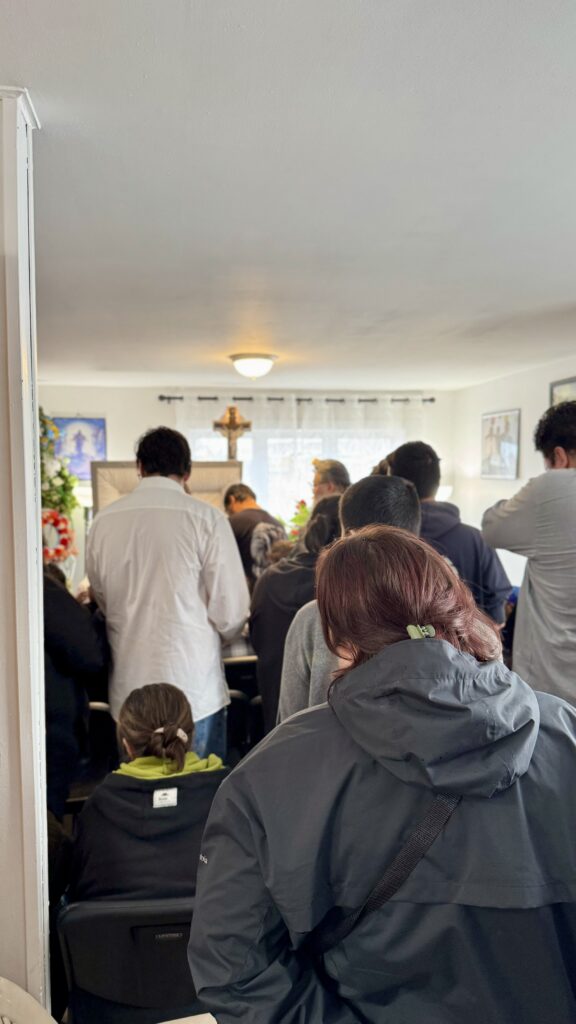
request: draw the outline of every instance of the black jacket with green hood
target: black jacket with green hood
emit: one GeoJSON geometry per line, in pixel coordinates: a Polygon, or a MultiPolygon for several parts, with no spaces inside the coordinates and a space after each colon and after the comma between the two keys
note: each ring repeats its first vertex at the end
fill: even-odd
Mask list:
{"type": "Polygon", "coordinates": [[[576,1019],[576,711],[556,697],[535,692],[499,662],[480,664],[442,640],[399,642],[337,681],[328,704],[301,712],[277,728],[224,782],[213,804],[203,841],[189,954],[195,985],[220,1024],[341,1024],[358,1021],[370,1024],[572,1024],[576,1019]],[[347,938],[326,955],[318,972],[301,947],[307,936],[333,907],[359,908],[438,792],[463,795],[462,801],[424,859],[388,904],[365,918],[347,938]]]}

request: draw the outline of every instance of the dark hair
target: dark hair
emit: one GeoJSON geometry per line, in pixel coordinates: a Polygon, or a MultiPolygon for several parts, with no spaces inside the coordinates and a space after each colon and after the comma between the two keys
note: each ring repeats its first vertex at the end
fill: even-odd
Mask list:
{"type": "Polygon", "coordinates": [[[501,643],[495,624],[478,609],[470,591],[442,556],[420,539],[405,531],[385,526],[372,526],[341,539],[319,557],[317,571],[317,599],[325,640],[333,654],[343,647],[350,649],[354,668],[363,663],[389,645],[408,639],[407,625],[432,625],[436,631],[436,637],[447,641],[460,651],[468,653],[480,661],[494,660],[501,655],[501,643]]]}
{"type": "Polygon", "coordinates": [[[402,477],[415,485],[419,498],[424,499],[434,497],[438,489],[440,481],[440,460],[434,449],[429,444],[419,441],[405,443],[387,457],[391,472],[395,476],[402,477]]]}
{"type": "Polygon", "coordinates": [[[43,565],[44,576],[57,583],[65,589],[68,590],[66,576],[62,569],[58,565],[53,562],[48,562],[43,565]]]}
{"type": "Polygon", "coordinates": [[[343,531],[357,530],[370,525],[389,525],[405,529],[416,534],[420,533],[421,511],[419,499],[414,484],[400,477],[372,475],[353,484],[340,498],[340,517],[343,531]]]}
{"type": "Polygon", "coordinates": [[[341,535],[339,513],[340,495],[332,495],[320,499],[316,504],[313,509],[305,531],[303,539],[305,547],[311,554],[317,554],[327,545],[341,535]]]}
{"type": "Polygon", "coordinates": [[[320,478],[320,482],[325,483],[329,483],[338,488],[343,492],[350,486],[350,477],[347,469],[340,461],[327,459],[323,460],[319,459],[313,459],[313,465],[320,478]]]}
{"type": "Polygon", "coordinates": [[[229,486],[225,492],[223,501],[225,509],[232,499],[240,502],[244,502],[249,499],[256,500],[256,495],[254,491],[244,483],[236,483],[229,486]]]}
{"type": "Polygon", "coordinates": [[[190,704],[182,691],[170,683],[148,684],[131,692],[124,702],[119,712],[117,730],[119,741],[126,740],[136,757],[151,756],[162,758],[174,765],[170,770],[179,772],[184,768],[186,752],[191,748],[194,726],[190,704]]]}
{"type": "Polygon", "coordinates": [[[576,452],[576,401],[566,401],[548,409],[539,421],[534,434],[534,441],[536,450],[541,452],[546,458],[552,461],[554,457],[554,448],[561,447],[567,452],[576,452]]]}
{"type": "Polygon", "coordinates": [[[371,475],[389,476],[391,471],[389,462],[387,457],[382,459],[372,468],[371,475]]]}
{"type": "Polygon", "coordinates": [[[162,426],[148,431],[139,438],[136,450],[136,458],[146,475],[175,476],[182,478],[190,472],[192,464],[190,448],[187,439],[180,433],[170,428],[162,426]]]}

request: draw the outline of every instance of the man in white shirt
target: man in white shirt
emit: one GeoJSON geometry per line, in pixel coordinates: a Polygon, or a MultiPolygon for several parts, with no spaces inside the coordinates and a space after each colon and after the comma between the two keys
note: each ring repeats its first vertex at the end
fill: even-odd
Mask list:
{"type": "Polygon", "coordinates": [[[572,401],[550,408],[541,419],[535,431],[535,448],[543,454],[547,472],[533,479],[512,499],[498,503],[483,515],[482,530],[485,540],[494,547],[503,548],[526,556],[528,560],[517,608],[513,648],[513,669],[535,689],[553,693],[576,705],[576,402],[572,401]]]}
{"type": "Polygon", "coordinates": [[[97,515],[88,536],[86,569],[96,601],[105,614],[114,663],[108,691],[112,715],[115,719],[126,696],[135,688],[150,683],[169,682],[182,689],[190,701],[195,722],[194,748],[200,756],[211,753],[226,757],[225,712],[229,699],[221,657],[221,640],[230,641],[240,632],[249,612],[249,595],[237,546],[227,518],[219,510],[186,494],[184,488],[192,470],[189,444],[181,434],[164,426],[147,432],[138,443],[136,458],[141,481],[133,492],[110,505],[97,515]]]}

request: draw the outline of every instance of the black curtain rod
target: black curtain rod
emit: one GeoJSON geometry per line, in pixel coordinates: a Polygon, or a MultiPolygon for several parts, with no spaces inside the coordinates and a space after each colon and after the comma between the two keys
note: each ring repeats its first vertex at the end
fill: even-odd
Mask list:
{"type": "MultiPolygon", "coordinates": [[[[367,398],[347,399],[343,397],[335,398],[325,397],[322,401],[328,404],[345,404],[351,401],[356,401],[360,404],[378,404],[382,400],[376,397],[367,398]]],[[[389,397],[390,404],[409,404],[413,402],[420,402],[424,404],[432,404],[436,402],[436,397],[419,397],[389,397]]],[[[184,401],[184,396],[158,395],[158,400],[163,402],[184,401]]],[[[200,395],[195,398],[200,402],[216,402],[220,400],[219,396],[206,396],[200,395]]],[[[254,396],[233,396],[232,401],[237,402],[254,402],[254,396]]],[[[311,397],[304,397],[296,396],[296,404],[311,403],[318,400],[311,397]]],[[[285,398],[281,396],[265,396],[267,402],[284,402],[285,398]]]]}

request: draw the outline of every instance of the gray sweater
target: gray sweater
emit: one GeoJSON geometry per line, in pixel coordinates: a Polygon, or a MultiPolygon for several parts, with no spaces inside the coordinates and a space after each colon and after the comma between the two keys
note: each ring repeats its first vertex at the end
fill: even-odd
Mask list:
{"type": "Polygon", "coordinates": [[[282,721],[299,711],[326,701],[328,688],[338,667],[338,659],[328,649],[324,640],[317,603],[315,600],[303,606],[296,615],[287,634],[284,652],[278,714],[278,722],[282,721]]]}
{"type": "Polygon", "coordinates": [[[483,514],[482,533],[490,545],[524,555],[528,559],[517,608],[513,649],[513,670],[538,690],[550,692],[576,705],[576,469],[553,469],[532,480],[510,500],[500,502],[483,514]]]}

